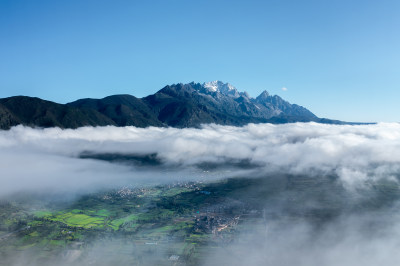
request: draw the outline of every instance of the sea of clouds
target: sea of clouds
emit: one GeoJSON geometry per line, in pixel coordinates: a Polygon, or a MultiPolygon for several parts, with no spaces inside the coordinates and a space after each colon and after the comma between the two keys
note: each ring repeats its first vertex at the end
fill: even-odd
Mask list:
{"type": "MultiPolygon", "coordinates": [[[[204,179],[209,180],[230,177],[261,177],[295,175],[319,177],[334,176],[349,194],[371,182],[389,180],[392,184],[398,182],[400,170],[400,123],[381,123],[369,125],[328,125],[313,123],[295,123],[282,125],[262,124],[252,124],[242,127],[207,125],[199,129],[113,127],[87,127],[76,129],[62,129],[56,128],[40,129],[18,126],[6,131],[0,131],[0,198],[21,192],[85,192],[103,188],[111,188],[129,184],[142,184],[204,179]],[[94,155],[104,155],[139,157],[155,153],[159,164],[151,165],[132,164],[129,160],[120,162],[100,160],[94,155]],[[95,156],[82,158],[82,153],[95,156]],[[203,165],[214,166],[208,169],[203,165]]],[[[313,221],[286,219],[285,206],[265,201],[265,211],[275,210],[282,217],[266,221],[265,227],[255,229],[250,226],[247,234],[239,234],[233,242],[206,255],[204,265],[268,265],[275,266],[298,265],[310,266],[361,265],[399,265],[400,229],[399,203],[395,199],[392,203],[380,208],[367,208],[358,212],[346,212],[316,228],[313,221]]],[[[17,260],[29,261],[29,254],[19,255],[14,265],[22,265],[17,260]]],[[[359,206],[356,197],[349,196],[348,206],[359,206]]],[[[292,197],[284,192],[277,197],[292,197]]],[[[366,189],[367,203],[370,190],[366,189]]],[[[302,207],[302,202],[296,202],[297,206],[302,207]]],[[[107,255],[109,260],[113,251],[107,255]]],[[[94,250],[97,257],[99,252],[94,250]]]]}
{"type": "MultiPolygon", "coordinates": [[[[397,180],[397,176],[400,171],[400,123],[382,123],[370,125],[328,125],[313,123],[295,123],[282,125],[264,124],[252,124],[242,127],[207,125],[199,129],[115,127],[86,127],[75,129],[64,129],[56,128],[40,129],[18,126],[6,131],[0,131],[0,167],[2,171],[0,179],[0,195],[26,190],[45,189],[72,189],[129,182],[137,182],[141,180],[167,182],[183,179],[195,179],[204,176],[204,171],[194,171],[199,164],[210,163],[220,165],[244,162],[257,168],[256,172],[247,169],[247,175],[260,175],[278,172],[292,174],[322,175],[332,174],[338,176],[341,182],[350,189],[369,180],[388,179],[397,180]],[[140,155],[157,154],[157,158],[171,170],[153,169],[140,169],[131,165],[117,164],[91,159],[81,159],[80,154],[88,152],[95,154],[105,154],[140,155]]],[[[222,174],[229,176],[240,175],[245,177],[246,173],[243,169],[233,169],[222,174]]],[[[210,174],[211,178],[221,177],[221,173],[214,176],[210,174]]]]}

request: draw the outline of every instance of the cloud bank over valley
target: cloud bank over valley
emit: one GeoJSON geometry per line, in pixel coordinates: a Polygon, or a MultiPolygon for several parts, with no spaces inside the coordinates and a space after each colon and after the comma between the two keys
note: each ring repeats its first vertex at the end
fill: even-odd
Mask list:
{"type": "Polygon", "coordinates": [[[185,178],[190,179],[190,173],[197,173],[193,178],[198,178],[204,171],[191,171],[199,168],[204,170],[204,166],[215,166],[205,170],[218,169],[219,166],[234,167],[231,171],[224,171],[227,176],[240,174],[263,175],[278,173],[301,175],[335,175],[348,188],[361,185],[370,180],[387,179],[397,180],[400,158],[400,125],[386,123],[371,125],[348,126],[340,125],[326,125],[314,123],[297,123],[283,125],[261,124],[250,124],[244,127],[208,125],[200,129],[113,127],[88,127],[64,130],[57,128],[39,129],[17,126],[8,131],[0,131],[0,165],[3,170],[1,181],[3,185],[0,190],[1,194],[27,189],[46,188],[84,187],[99,184],[116,183],[120,181],[133,183],[143,177],[169,183],[168,178],[174,179],[185,178]],[[142,156],[149,156],[158,164],[169,167],[169,171],[154,171],[150,168],[143,169],[136,164],[129,164],[130,161],[137,162],[142,156]],[[104,161],[104,156],[120,156],[120,164],[114,164],[104,161]],[[174,171],[184,171],[193,169],[183,174],[167,174],[174,171]]]}
{"type": "MultiPolygon", "coordinates": [[[[219,221],[240,221],[233,230],[235,238],[227,243],[222,239],[220,245],[206,250],[202,256],[204,265],[327,265],[397,265],[400,259],[396,254],[399,244],[399,208],[400,188],[399,184],[400,162],[400,123],[382,123],[371,125],[328,125],[313,123],[294,123],[281,125],[263,124],[252,124],[242,127],[206,125],[199,129],[112,127],[86,127],[75,129],[64,129],[57,128],[37,129],[19,126],[7,131],[0,131],[0,158],[1,176],[0,199],[7,201],[17,195],[28,193],[49,194],[50,202],[59,195],[72,195],[72,201],[87,193],[127,186],[138,186],[190,181],[204,181],[205,190],[172,196],[169,208],[187,196],[204,197],[204,204],[188,216],[200,228],[211,228],[219,221]],[[235,217],[235,211],[240,210],[240,215],[235,217]]],[[[88,257],[82,257],[80,262],[85,265],[92,255],[101,261],[118,261],[118,255],[106,240],[100,238],[87,247],[88,257]],[[103,258],[103,253],[114,255],[103,258]]],[[[11,265],[19,265],[19,261],[31,261],[32,254],[25,252],[9,256],[11,265]]],[[[213,241],[224,233],[211,233],[213,241]]],[[[159,254],[160,261],[171,255],[159,254]]]]}

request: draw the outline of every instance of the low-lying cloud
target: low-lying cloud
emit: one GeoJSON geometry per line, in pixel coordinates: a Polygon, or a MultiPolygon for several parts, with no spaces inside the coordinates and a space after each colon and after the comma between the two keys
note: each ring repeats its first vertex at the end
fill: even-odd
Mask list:
{"type": "MultiPolygon", "coordinates": [[[[241,200],[260,214],[256,223],[251,219],[242,221],[249,223],[240,226],[234,241],[212,248],[213,252],[204,255],[204,265],[319,265],[398,265],[400,258],[396,253],[400,244],[398,179],[400,171],[400,124],[383,123],[372,125],[327,125],[312,123],[281,124],[252,124],[242,127],[207,125],[200,129],[113,127],[88,127],[62,130],[58,128],[36,129],[21,126],[15,127],[8,131],[0,131],[0,198],[21,191],[58,193],[64,191],[78,193],[128,184],[132,185],[165,182],[233,177],[262,177],[252,179],[252,183],[236,194],[235,200],[241,200]],[[370,190],[368,186],[379,180],[390,180],[370,190]]],[[[106,266],[117,258],[108,242],[100,242],[89,248],[88,259],[92,256],[100,257],[106,266]]],[[[18,256],[10,256],[14,265],[28,264],[32,254],[18,252],[18,256]]]]}
{"type": "Polygon", "coordinates": [[[264,230],[253,230],[246,235],[239,236],[237,240],[226,247],[218,249],[206,259],[205,265],[236,265],[259,266],[263,265],[284,266],[290,265],[309,266],[354,266],[398,265],[400,261],[400,256],[397,251],[400,244],[400,234],[398,208],[375,213],[368,213],[364,215],[351,215],[347,217],[342,217],[327,224],[318,231],[308,223],[292,221],[288,223],[281,220],[277,222],[268,222],[264,230]],[[394,210],[394,214],[389,213],[394,210]]]}
{"type": "MultiPolygon", "coordinates": [[[[191,178],[190,173],[196,173],[192,178],[203,176],[202,171],[191,171],[202,165],[228,165],[240,166],[244,164],[257,167],[257,171],[249,172],[260,175],[277,172],[292,174],[323,175],[335,175],[349,188],[362,184],[366,181],[384,178],[396,180],[400,170],[400,123],[383,123],[372,125],[326,125],[314,123],[296,123],[283,125],[261,124],[252,124],[242,127],[207,125],[200,129],[113,127],[88,127],[62,130],[58,128],[36,129],[20,126],[15,127],[7,131],[0,131],[0,166],[2,170],[0,195],[27,189],[49,188],[54,189],[66,187],[72,188],[129,181],[134,182],[141,179],[149,180],[150,175],[155,180],[166,182],[171,178],[191,178]],[[122,156],[152,156],[169,170],[141,170],[136,166],[124,164],[112,164],[101,160],[82,158],[84,154],[116,154],[122,156]],[[175,172],[171,170],[184,171],[189,172],[175,172]]],[[[244,174],[237,169],[226,175],[244,174]]]]}

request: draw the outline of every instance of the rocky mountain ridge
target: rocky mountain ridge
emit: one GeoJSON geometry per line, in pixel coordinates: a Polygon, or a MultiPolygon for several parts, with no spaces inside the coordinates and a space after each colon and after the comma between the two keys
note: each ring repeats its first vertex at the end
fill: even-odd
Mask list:
{"type": "Polygon", "coordinates": [[[204,83],[175,84],[166,86],[154,94],[141,98],[130,95],[114,95],[99,99],[82,99],[66,104],[60,104],[33,97],[17,96],[0,99],[0,129],[6,129],[19,124],[35,127],[48,127],[75,128],[85,126],[102,126],[106,125],[148,127],[146,126],[198,127],[203,124],[214,123],[218,124],[240,126],[250,123],[266,123],[315,122],[341,124],[345,122],[319,118],[310,111],[301,106],[287,102],[277,95],[272,96],[265,91],[255,98],[250,97],[248,93],[239,91],[231,84],[218,81],[204,83]]]}

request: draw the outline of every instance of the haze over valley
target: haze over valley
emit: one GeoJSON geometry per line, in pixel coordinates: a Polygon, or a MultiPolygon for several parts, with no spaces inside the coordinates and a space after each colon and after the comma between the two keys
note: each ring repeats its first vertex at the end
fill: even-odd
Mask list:
{"type": "Polygon", "coordinates": [[[398,244],[398,202],[400,194],[399,175],[400,124],[381,123],[370,125],[333,125],[314,123],[252,124],[241,127],[214,125],[205,125],[200,128],[124,127],[84,127],[76,129],[14,127],[7,131],[0,132],[1,195],[1,265],[88,265],[130,264],[137,265],[219,265],[227,263],[234,265],[355,265],[361,261],[363,265],[396,264],[400,258],[395,251],[398,244]]]}

